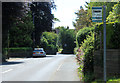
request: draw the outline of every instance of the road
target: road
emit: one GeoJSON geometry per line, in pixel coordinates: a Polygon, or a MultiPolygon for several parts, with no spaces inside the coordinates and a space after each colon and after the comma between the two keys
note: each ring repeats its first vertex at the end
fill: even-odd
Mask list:
{"type": "Polygon", "coordinates": [[[47,55],[47,57],[33,58],[27,58],[14,61],[10,61],[6,63],[4,63],[1,65],[0,66],[0,70],[2,67],[2,73],[1,71],[2,77],[2,81],[80,81],[78,76],[77,74],[77,70],[78,66],[76,61],[75,59],[75,55],[47,55]]]}

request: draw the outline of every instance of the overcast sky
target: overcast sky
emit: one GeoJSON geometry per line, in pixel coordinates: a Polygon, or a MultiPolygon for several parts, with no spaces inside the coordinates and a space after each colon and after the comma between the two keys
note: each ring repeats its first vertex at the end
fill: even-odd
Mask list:
{"type": "Polygon", "coordinates": [[[56,22],[53,27],[64,26],[68,26],[71,28],[69,29],[74,29],[73,25],[72,24],[72,20],[73,22],[76,18],[76,15],[73,13],[80,9],[80,6],[84,6],[85,2],[86,1],[88,2],[90,0],[59,0],[55,0],[55,4],[57,5],[57,10],[52,10],[52,12],[55,16],[57,18],[61,21],[60,22],[56,22]]]}

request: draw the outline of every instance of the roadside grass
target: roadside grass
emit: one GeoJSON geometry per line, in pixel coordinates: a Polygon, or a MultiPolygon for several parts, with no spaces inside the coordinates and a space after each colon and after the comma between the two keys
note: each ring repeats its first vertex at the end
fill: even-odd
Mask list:
{"type": "Polygon", "coordinates": [[[118,81],[120,83],[120,78],[116,79],[111,79],[107,81],[109,82],[114,81],[118,81]]]}
{"type": "MultiPolygon", "coordinates": [[[[108,78],[106,83],[120,83],[120,78],[108,78]]],[[[91,82],[93,83],[104,83],[104,82],[100,80],[96,80],[96,81],[91,82]]]]}

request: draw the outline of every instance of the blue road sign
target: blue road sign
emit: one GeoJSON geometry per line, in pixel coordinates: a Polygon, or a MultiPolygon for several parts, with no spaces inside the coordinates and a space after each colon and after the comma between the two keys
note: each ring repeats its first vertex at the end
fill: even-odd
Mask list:
{"type": "Polygon", "coordinates": [[[102,7],[92,7],[92,22],[102,22],[102,7]]]}

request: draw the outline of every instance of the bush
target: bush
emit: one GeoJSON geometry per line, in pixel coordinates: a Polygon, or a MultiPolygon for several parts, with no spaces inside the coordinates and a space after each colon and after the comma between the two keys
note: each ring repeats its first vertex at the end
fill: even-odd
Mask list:
{"type": "Polygon", "coordinates": [[[33,49],[30,47],[19,47],[15,48],[8,48],[10,49],[6,48],[5,49],[7,53],[8,57],[32,57],[32,55],[33,49]]]}
{"type": "MultiPolygon", "coordinates": [[[[119,49],[120,47],[120,42],[119,44],[120,40],[120,35],[119,34],[120,30],[119,26],[120,28],[120,23],[113,23],[115,22],[106,24],[106,43],[107,49],[119,49]]],[[[100,24],[97,28],[97,33],[99,33],[100,30],[102,33],[102,43],[103,41],[103,24],[100,24]]],[[[102,45],[103,47],[103,42],[102,45]]],[[[98,36],[99,36],[100,35],[98,35],[98,36]]]]}
{"type": "Polygon", "coordinates": [[[45,48],[43,49],[45,50],[47,54],[56,54],[57,50],[58,52],[57,48],[58,50],[57,41],[57,34],[53,32],[44,32],[42,35],[40,46],[41,48],[45,48]]]}
{"type": "MultiPolygon", "coordinates": [[[[31,51],[33,49],[30,47],[18,47],[16,48],[9,48],[10,53],[11,52],[15,52],[26,51],[31,51]]],[[[6,49],[8,49],[7,47],[6,49]]]]}
{"type": "Polygon", "coordinates": [[[86,27],[84,28],[79,30],[76,36],[76,43],[77,47],[81,47],[80,46],[84,40],[85,38],[86,40],[86,36],[90,34],[90,31],[94,31],[94,27],[86,27]]]}
{"type": "Polygon", "coordinates": [[[83,80],[90,81],[94,79],[93,75],[94,71],[93,57],[94,49],[94,33],[92,32],[88,33],[91,34],[87,36],[83,43],[82,43],[80,48],[83,53],[84,54],[80,56],[81,60],[80,58],[80,62],[84,65],[80,66],[79,70],[80,68],[80,71],[82,71],[84,75],[84,77],[85,79],[83,80]]]}
{"type": "Polygon", "coordinates": [[[58,52],[57,46],[56,46],[52,44],[51,44],[47,46],[46,53],[49,54],[56,54],[57,50],[58,52]]]}

